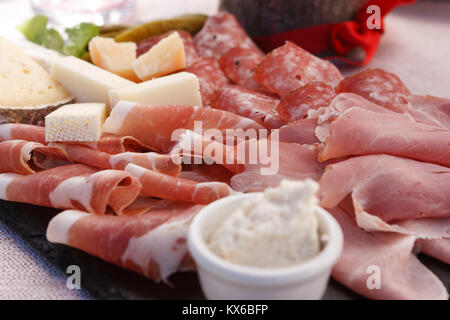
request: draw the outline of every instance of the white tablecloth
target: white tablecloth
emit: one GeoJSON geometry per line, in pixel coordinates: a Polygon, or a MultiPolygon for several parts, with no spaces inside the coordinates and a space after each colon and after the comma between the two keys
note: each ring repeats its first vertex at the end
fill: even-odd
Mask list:
{"type": "MultiPolygon", "coordinates": [[[[450,1],[421,1],[414,5],[396,9],[385,21],[386,31],[377,55],[368,67],[381,67],[397,74],[405,82],[412,92],[419,94],[428,94],[450,98],[450,43],[449,39],[450,31],[450,1]]],[[[81,291],[70,290],[65,287],[66,278],[64,274],[57,270],[36,253],[17,236],[0,224],[0,299],[76,299],[89,297],[81,291]]],[[[214,13],[217,7],[217,0],[139,0],[138,4],[139,20],[171,16],[182,13],[195,12],[214,13]]],[[[25,0],[0,0],[0,34],[4,35],[16,25],[32,14],[25,0]]],[[[348,67],[343,72],[347,74],[356,70],[348,67]]]]}

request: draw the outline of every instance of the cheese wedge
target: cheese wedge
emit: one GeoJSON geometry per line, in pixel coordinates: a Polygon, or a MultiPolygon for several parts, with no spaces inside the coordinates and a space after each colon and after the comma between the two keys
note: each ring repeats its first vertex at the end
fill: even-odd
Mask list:
{"type": "Polygon", "coordinates": [[[15,122],[33,124],[37,124],[41,123],[46,115],[60,106],[73,100],[73,96],[59,83],[53,78],[34,60],[20,49],[10,42],[0,37],[0,123],[15,122]]]}
{"type": "Polygon", "coordinates": [[[143,81],[173,73],[181,70],[186,67],[184,45],[178,33],[175,32],[171,35],[161,40],[147,52],[139,57],[137,60],[132,63],[132,67],[136,75],[143,81]]]}
{"type": "Polygon", "coordinates": [[[171,105],[202,106],[202,101],[200,92],[199,81],[196,75],[186,72],[181,72],[140,83],[129,87],[117,89],[111,89],[109,93],[110,97],[110,104],[113,108],[118,102],[122,100],[149,105],[171,105]]]}
{"type": "Polygon", "coordinates": [[[124,42],[120,43],[116,42],[111,38],[97,36],[89,42],[89,52],[93,63],[99,67],[125,78],[138,83],[139,80],[132,68],[131,65],[136,59],[136,53],[137,45],[133,42],[124,42]]]}
{"type": "Polygon", "coordinates": [[[67,141],[71,142],[86,141],[97,141],[100,139],[102,132],[102,126],[107,114],[107,106],[103,103],[81,103],[79,104],[74,104],[66,105],[51,113],[45,117],[45,134],[47,142],[67,141]]]}
{"type": "Polygon", "coordinates": [[[74,57],[68,56],[55,61],[52,68],[52,76],[64,85],[75,97],[77,102],[95,102],[109,104],[109,100],[108,89],[121,88],[136,84],[129,80],[122,78],[115,74],[100,68],[88,62],[74,57]]]}

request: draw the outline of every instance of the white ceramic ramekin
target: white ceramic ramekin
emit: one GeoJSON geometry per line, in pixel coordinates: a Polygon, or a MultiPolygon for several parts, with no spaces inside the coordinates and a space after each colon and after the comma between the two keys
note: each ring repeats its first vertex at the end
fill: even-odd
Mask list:
{"type": "Polygon", "coordinates": [[[258,268],[239,265],[225,260],[214,254],[208,247],[206,242],[222,221],[236,209],[244,200],[257,196],[256,192],[228,197],[212,203],[199,212],[191,224],[188,236],[188,247],[192,256],[196,262],[201,285],[205,294],[208,299],[231,299],[235,300],[250,299],[320,299],[323,295],[327,285],[333,265],[335,264],[341,253],[343,245],[343,237],[341,229],[336,220],[324,209],[317,207],[316,212],[319,222],[319,232],[328,239],[319,254],[305,262],[292,266],[280,268],[258,268]]]}

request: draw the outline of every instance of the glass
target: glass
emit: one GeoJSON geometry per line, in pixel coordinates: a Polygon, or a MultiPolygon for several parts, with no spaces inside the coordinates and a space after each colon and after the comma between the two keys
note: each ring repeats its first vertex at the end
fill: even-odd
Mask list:
{"type": "Polygon", "coordinates": [[[41,14],[47,16],[52,23],[64,26],[73,26],[82,22],[90,22],[98,25],[113,24],[126,24],[134,21],[136,13],[136,0],[30,0],[31,6],[35,14],[41,14]]]}

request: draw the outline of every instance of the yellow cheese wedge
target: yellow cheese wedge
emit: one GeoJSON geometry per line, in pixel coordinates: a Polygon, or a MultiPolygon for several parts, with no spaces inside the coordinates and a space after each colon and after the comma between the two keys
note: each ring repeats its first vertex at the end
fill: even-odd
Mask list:
{"type": "Polygon", "coordinates": [[[112,89],[109,92],[111,107],[114,107],[118,102],[122,100],[139,103],[147,105],[171,105],[202,106],[202,101],[200,92],[199,81],[196,75],[186,72],[181,72],[146,81],[126,88],[112,89]]]}
{"type": "Polygon", "coordinates": [[[78,102],[95,102],[109,104],[109,100],[108,89],[121,88],[136,84],[129,80],[123,78],[115,74],[100,68],[88,62],[74,57],[69,56],[57,60],[53,63],[51,74],[69,90],[75,97],[78,102]]]}
{"type": "Polygon", "coordinates": [[[136,59],[136,53],[137,45],[133,42],[125,42],[119,43],[110,38],[96,36],[89,43],[89,52],[93,63],[99,67],[109,71],[129,80],[137,82],[139,80],[132,68],[131,65],[136,59]]]}
{"type": "Polygon", "coordinates": [[[64,87],[48,74],[49,73],[35,61],[12,43],[0,37],[0,123],[13,122],[29,123],[34,124],[39,123],[44,120],[45,115],[54,110],[58,107],[73,100],[73,96],[64,87]]]}
{"type": "Polygon", "coordinates": [[[143,81],[173,73],[181,70],[186,67],[184,45],[179,35],[176,32],[171,35],[161,40],[147,52],[139,57],[137,60],[132,63],[132,67],[136,75],[143,81]]]}
{"type": "Polygon", "coordinates": [[[78,104],[74,104],[66,105],[51,113],[45,117],[45,128],[46,142],[68,141],[72,142],[83,141],[97,141],[100,139],[102,132],[102,125],[105,120],[107,111],[106,105],[103,103],[82,103],[78,104]]]}

